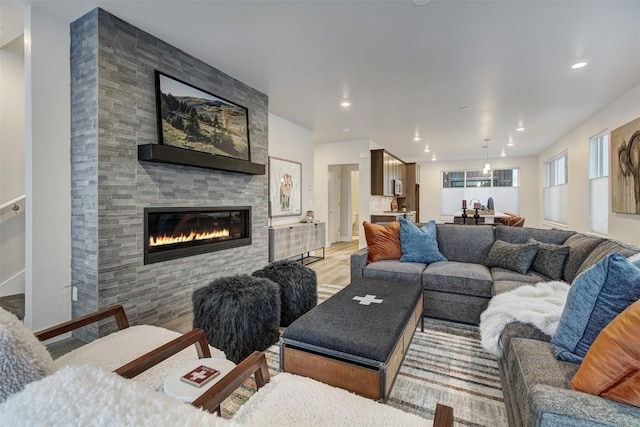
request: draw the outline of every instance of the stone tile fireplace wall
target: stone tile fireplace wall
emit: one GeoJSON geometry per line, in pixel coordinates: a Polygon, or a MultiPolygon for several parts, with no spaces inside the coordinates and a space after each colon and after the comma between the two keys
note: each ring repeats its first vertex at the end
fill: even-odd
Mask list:
{"type": "MultiPolygon", "coordinates": [[[[255,175],[137,161],[137,145],[157,142],[154,75],[156,69],[248,108],[252,162],[266,164],[268,144],[268,97],[263,94],[176,48],[100,9],[95,9],[71,24],[72,238],[72,279],[78,290],[78,301],[72,303],[72,316],[76,317],[112,304],[123,304],[132,324],[159,324],[191,312],[191,292],[220,276],[249,272],[266,265],[268,256],[267,217],[268,183],[266,175],[255,175]],[[252,206],[252,245],[146,265],[143,261],[143,211],[145,207],[174,207],[211,206],[252,206]]],[[[86,341],[104,335],[114,328],[107,322],[78,331],[76,337],[86,341]]]]}

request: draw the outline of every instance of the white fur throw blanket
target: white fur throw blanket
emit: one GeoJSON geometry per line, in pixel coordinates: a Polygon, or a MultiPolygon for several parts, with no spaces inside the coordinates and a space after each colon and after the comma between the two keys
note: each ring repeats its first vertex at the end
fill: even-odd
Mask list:
{"type": "Polygon", "coordinates": [[[546,334],[552,336],[555,332],[566,301],[569,286],[566,282],[553,281],[551,282],[543,282],[533,285],[526,285],[498,295],[492,298],[487,309],[481,315],[480,331],[482,345],[490,353],[501,358],[503,351],[500,337],[505,326],[513,322],[519,322],[533,325],[546,334]]]}

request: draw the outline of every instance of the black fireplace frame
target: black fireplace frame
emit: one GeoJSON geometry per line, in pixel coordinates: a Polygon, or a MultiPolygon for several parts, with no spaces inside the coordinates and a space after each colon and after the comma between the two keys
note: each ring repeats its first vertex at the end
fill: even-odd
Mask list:
{"type": "Polygon", "coordinates": [[[251,206],[217,206],[215,207],[148,207],[144,208],[144,265],[150,264],[217,251],[238,247],[252,245],[252,210],[251,206]],[[246,225],[249,232],[249,236],[245,238],[241,238],[216,242],[208,245],[198,245],[153,253],[149,253],[149,236],[148,219],[150,213],[167,212],[224,212],[227,211],[248,211],[246,225]]]}

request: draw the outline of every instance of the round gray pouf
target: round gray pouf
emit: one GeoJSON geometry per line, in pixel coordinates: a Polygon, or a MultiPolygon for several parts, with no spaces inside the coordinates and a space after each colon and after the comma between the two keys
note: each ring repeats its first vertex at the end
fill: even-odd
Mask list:
{"type": "Polygon", "coordinates": [[[265,278],[270,280],[278,284],[280,288],[281,310],[280,325],[285,327],[290,325],[294,321],[317,305],[317,281],[316,272],[294,261],[279,261],[268,265],[262,269],[252,273],[253,276],[265,278]]]}
{"type": "Polygon", "coordinates": [[[193,294],[192,299],[194,310],[193,327],[203,329],[209,344],[223,351],[228,359],[237,364],[254,351],[263,351],[279,340],[280,307],[280,298],[278,285],[267,279],[244,275],[219,278],[207,286],[196,290],[193,294]]]}

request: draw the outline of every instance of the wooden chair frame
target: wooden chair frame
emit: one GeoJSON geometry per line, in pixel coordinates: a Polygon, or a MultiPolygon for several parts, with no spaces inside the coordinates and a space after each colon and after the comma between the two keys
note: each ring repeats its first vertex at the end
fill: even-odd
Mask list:
{"type": "MultiPolygon", "coordinates": [[[[212,356],[204,332],[200,329],[195,329],[149,352],[127,364],[115,370],[114,372],[126,378],[132,378],[173,355],[187,348],[192,345],[196,345],[196,350],[199,358],[207,358],[212,356]]],[[[77,318],[35,333],[34,334],[40,341],[44,341],[87,325],[113,316],[117,323],[119,331],[129,327],[129,322],[123,307],[120,305],[114,305],[90,314],[82,316],[77,318]]]]}
{"type": "MultiPolygon", "coordinates": [[[[220,414],[220,405],[226,399],[251,376],[255,377],[256,388],[259,389],[271,381],[265,354],[261,352],[255,351],[241,362],[218,382],[191,403],[195,407],[211,412],[216,411],[220,414]]],[[[207,358],[212,356],[204,332],[200,329],[195,329],[145,354],[117,369],[114,372],[126,378],[132,378],[151,368],[169,357],[187,348],[191,345],[195,345],[199,358],[207,358]]],[[[87,325],[114,316],[120,330],[130,327],[124,308],[120,305],[114,305],[101,310],[43,330],[34,334],[39,340],[44,341],[87,325]]],[[[433,427],[453,427],[453,408],[437,403],[433,427]]]]}
{"type": "MultiPolygon", "coordinates": [[[[220,406],[224,400],[228,398],[234,391],[253,375],[255,378],[256,388],[258,390],[270,381],[270,376],[266,359],[265,354],[261,352],[255,351],[242,361],[218,382],[191,403],[194,406],[211,412],[216,411],[220,414],[220,406]]],[[[433,427],[453,427],[453,408],[444,405],[437,404],[435,413],[433,427]]],[[[141,370],[139,373],[153,366],[150,365],[141,370]]],[[[135,365],[136,361],[130,363],[130,365],[135,365]]],[[[138,359],[144,359],[144,356],[138,359]]]]}

